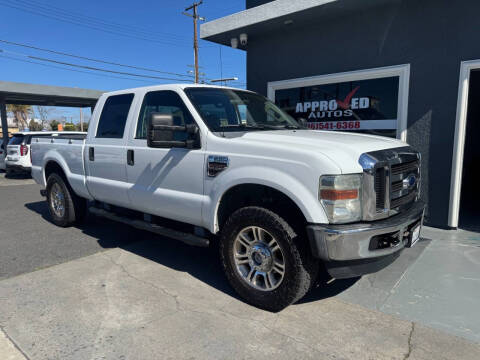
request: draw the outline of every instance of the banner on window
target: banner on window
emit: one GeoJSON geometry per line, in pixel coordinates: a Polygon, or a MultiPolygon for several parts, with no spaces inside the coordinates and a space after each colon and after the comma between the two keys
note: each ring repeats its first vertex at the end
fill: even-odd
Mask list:
{"type": "Polygon", "coordinates": [[[391,77],[343,82],[284,89],[276,89],[275,94],[275,103],[296,119],[305,118],[310,129],[320,130],[358,131],[395,137],[397,126],[399,79],[398,75],[391,77]]]}

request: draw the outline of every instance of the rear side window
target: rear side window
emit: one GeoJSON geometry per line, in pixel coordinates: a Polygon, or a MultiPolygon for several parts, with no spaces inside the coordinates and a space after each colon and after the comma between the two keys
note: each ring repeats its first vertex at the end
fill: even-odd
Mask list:
{"type": "Polygon", "coordinates": [[[24,140],[24,136],[22,135],[14,135],[11,139],[9,143],[9,145],[20,145],[22,144],[24,140]]]}
{"type": "Polygon", "coordinates": [[[119,95],[110,96],[106,101],[103,107],[98,126],[96,136],[98,138],[123,138],[124,131],[129,111],[135,94],[123,94],[119,95]]]}

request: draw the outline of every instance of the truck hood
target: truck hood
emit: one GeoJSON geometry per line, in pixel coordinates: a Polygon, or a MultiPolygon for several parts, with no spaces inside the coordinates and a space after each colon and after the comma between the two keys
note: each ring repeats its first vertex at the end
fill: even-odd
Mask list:
{"type": "Polygon", "coordinates": [[[287,147],[294,152],[296,150],[320,153],[329,158],[341,169],[342,173],[351,173],[358,172],[362,170],[358,162],[359,157],[362,153],[385,149],[407,146],[405,142],[391,138],[371,135],[342,132],[307,130],[278,130],[276,131],[264,131],[248,132],[234,140],[247,142],[262,143],[265,147],[269,144],[278,146],[287,147]]]}

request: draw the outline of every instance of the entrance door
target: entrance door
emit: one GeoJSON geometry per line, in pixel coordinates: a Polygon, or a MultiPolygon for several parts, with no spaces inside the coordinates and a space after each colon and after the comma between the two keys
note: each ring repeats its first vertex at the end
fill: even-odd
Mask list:
{"type": "Polygon", "coordinates": [[[480,69],[475,69],[470,72],[469,90],[468,94],[467,115],[464,152],[462,181],[461,188],[460,208],[459,227],[474,230],[480,231],[480,201],[479,180],[480,172],[479,168],[480,164],[480,69]]]}

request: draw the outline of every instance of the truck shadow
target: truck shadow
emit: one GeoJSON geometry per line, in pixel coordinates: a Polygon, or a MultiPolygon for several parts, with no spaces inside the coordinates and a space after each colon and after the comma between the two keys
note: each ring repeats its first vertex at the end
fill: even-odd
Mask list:
{"type": "MultiPolygon", "coordinates": [[[[139,230],[126,225],[90,215],[85,223],[77,226],[84,234],[97,240],[98,244],[104,248],[113,248],[117,247],[177,271],[186,272],[206,284],[235,298],[240,299],[231,287],[223,273],[218,254],[218,249],[216,245],[206,248],[192,246],[145,231],[139,230]]],[[[329,277],[322,268],[315,285],[312,289],[298,304],[313,302],[337,295],[354,284],[359,279],[337,280],[327,285],[329,277]]],[[[38,214],[46,221],[51,222],[47,205],[45,201],[24,204],[26,208],[38,214]]]]}

